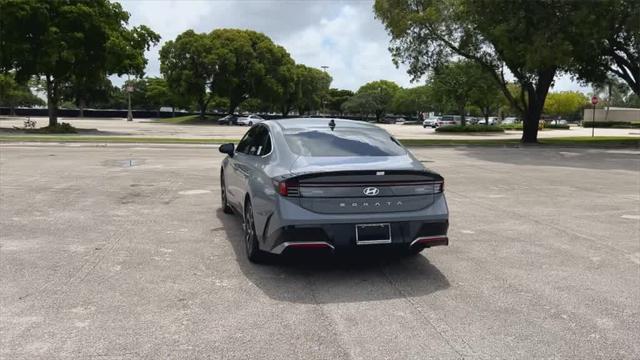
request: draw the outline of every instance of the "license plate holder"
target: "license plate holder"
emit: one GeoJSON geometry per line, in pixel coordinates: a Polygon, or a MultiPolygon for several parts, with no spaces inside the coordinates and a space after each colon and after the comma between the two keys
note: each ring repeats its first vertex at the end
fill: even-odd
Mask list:
{"type": "Polygon", "coordinates": [[[391,237],[391,229],[389,223],[378,223],[376,224],[359,224],[355,225],[356,237],[356,245],[362,245],[387,244],[392,242],[391,237]]]}

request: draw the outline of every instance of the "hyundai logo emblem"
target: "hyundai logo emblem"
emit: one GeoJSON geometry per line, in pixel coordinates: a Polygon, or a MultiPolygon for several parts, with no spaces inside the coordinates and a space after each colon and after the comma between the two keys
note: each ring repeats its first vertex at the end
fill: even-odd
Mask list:
{"type": "Polygon", "coordinates": [[[379,189],[375,187],[368,187],[363,189],[363,193],[368,196],[375,196],[379,194],[379,189]]]}

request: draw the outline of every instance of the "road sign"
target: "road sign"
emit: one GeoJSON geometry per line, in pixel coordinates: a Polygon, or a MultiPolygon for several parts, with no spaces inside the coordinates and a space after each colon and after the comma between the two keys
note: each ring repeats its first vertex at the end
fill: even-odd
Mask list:
{"type": "Polygon", "coordinates": [[[134,91],[134,87],[132,85],[128,85],[126,88],[127,93],[128,92],[132,92],[134,91]]]}
{"type": "Polygon", "coordinates": [[[597,104],[599,100],[597,96],[592,96],[591,101],[592,104],[595,105],[597,104]]]}

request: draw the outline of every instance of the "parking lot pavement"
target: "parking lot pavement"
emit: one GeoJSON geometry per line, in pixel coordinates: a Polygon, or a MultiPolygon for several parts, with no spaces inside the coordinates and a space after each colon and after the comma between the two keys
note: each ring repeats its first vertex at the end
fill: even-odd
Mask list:
{"type": "Polygon", "coordinates": [[[450,246],[436,248],[410,258],[372,256],[349,259],[322,257],[297,261],[277,260],[265,265],[248,264],[242,252],[240,218],[221,213],[218,174],[221,155],[212,147],[118,146],[24,146],[0,144],[0,358],[125,358],[412,359],[519,358],[640,359],[640,152],[633,150],[458,148],[426,148],[413,150],[419,159],[445,176],[447,196],[451,213],[450,246]]]}

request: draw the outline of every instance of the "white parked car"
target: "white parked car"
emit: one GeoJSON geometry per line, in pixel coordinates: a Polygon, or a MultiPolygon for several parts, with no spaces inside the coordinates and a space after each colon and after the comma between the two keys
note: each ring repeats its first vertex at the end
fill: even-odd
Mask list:
{"type": "Polygon", "coordinates": [[[502,122],[502,124],[514,124],[519,122],[519,119],[516,117],[506,117],[502,122]]]}
{"type": "Polygon", "coordinates": [[[430,127],[435,128],[438,126],[438,121],[441,119],[438,117],[434,117],[430,118],[426,118],[423,122],[423,124],[422,124],[424,128],[430,127]]]}
{"type": "Polygon", "coordinates": [[[487,119],[483,118],[479,118],[477,124],[482,125],[496,125],[498,120],[497,119],[496,117],[489,117],[487,123],[487,119]]]}
{"type": "Polygon", "coordinates": [[[551,125],[568,125],[568,124],[567,120],[562,119],[558,119],[556,120],[552,120],[548,123],[551,125]]]}
{"type": "Polygon", "coordinates": [[[257,115],[255,115],[251,114],[253,115],[243,116],[238,118],[236,123],[239,125],[244,125],[251,126],[254,124],[264,121],[264,119],[257,115]]]}

